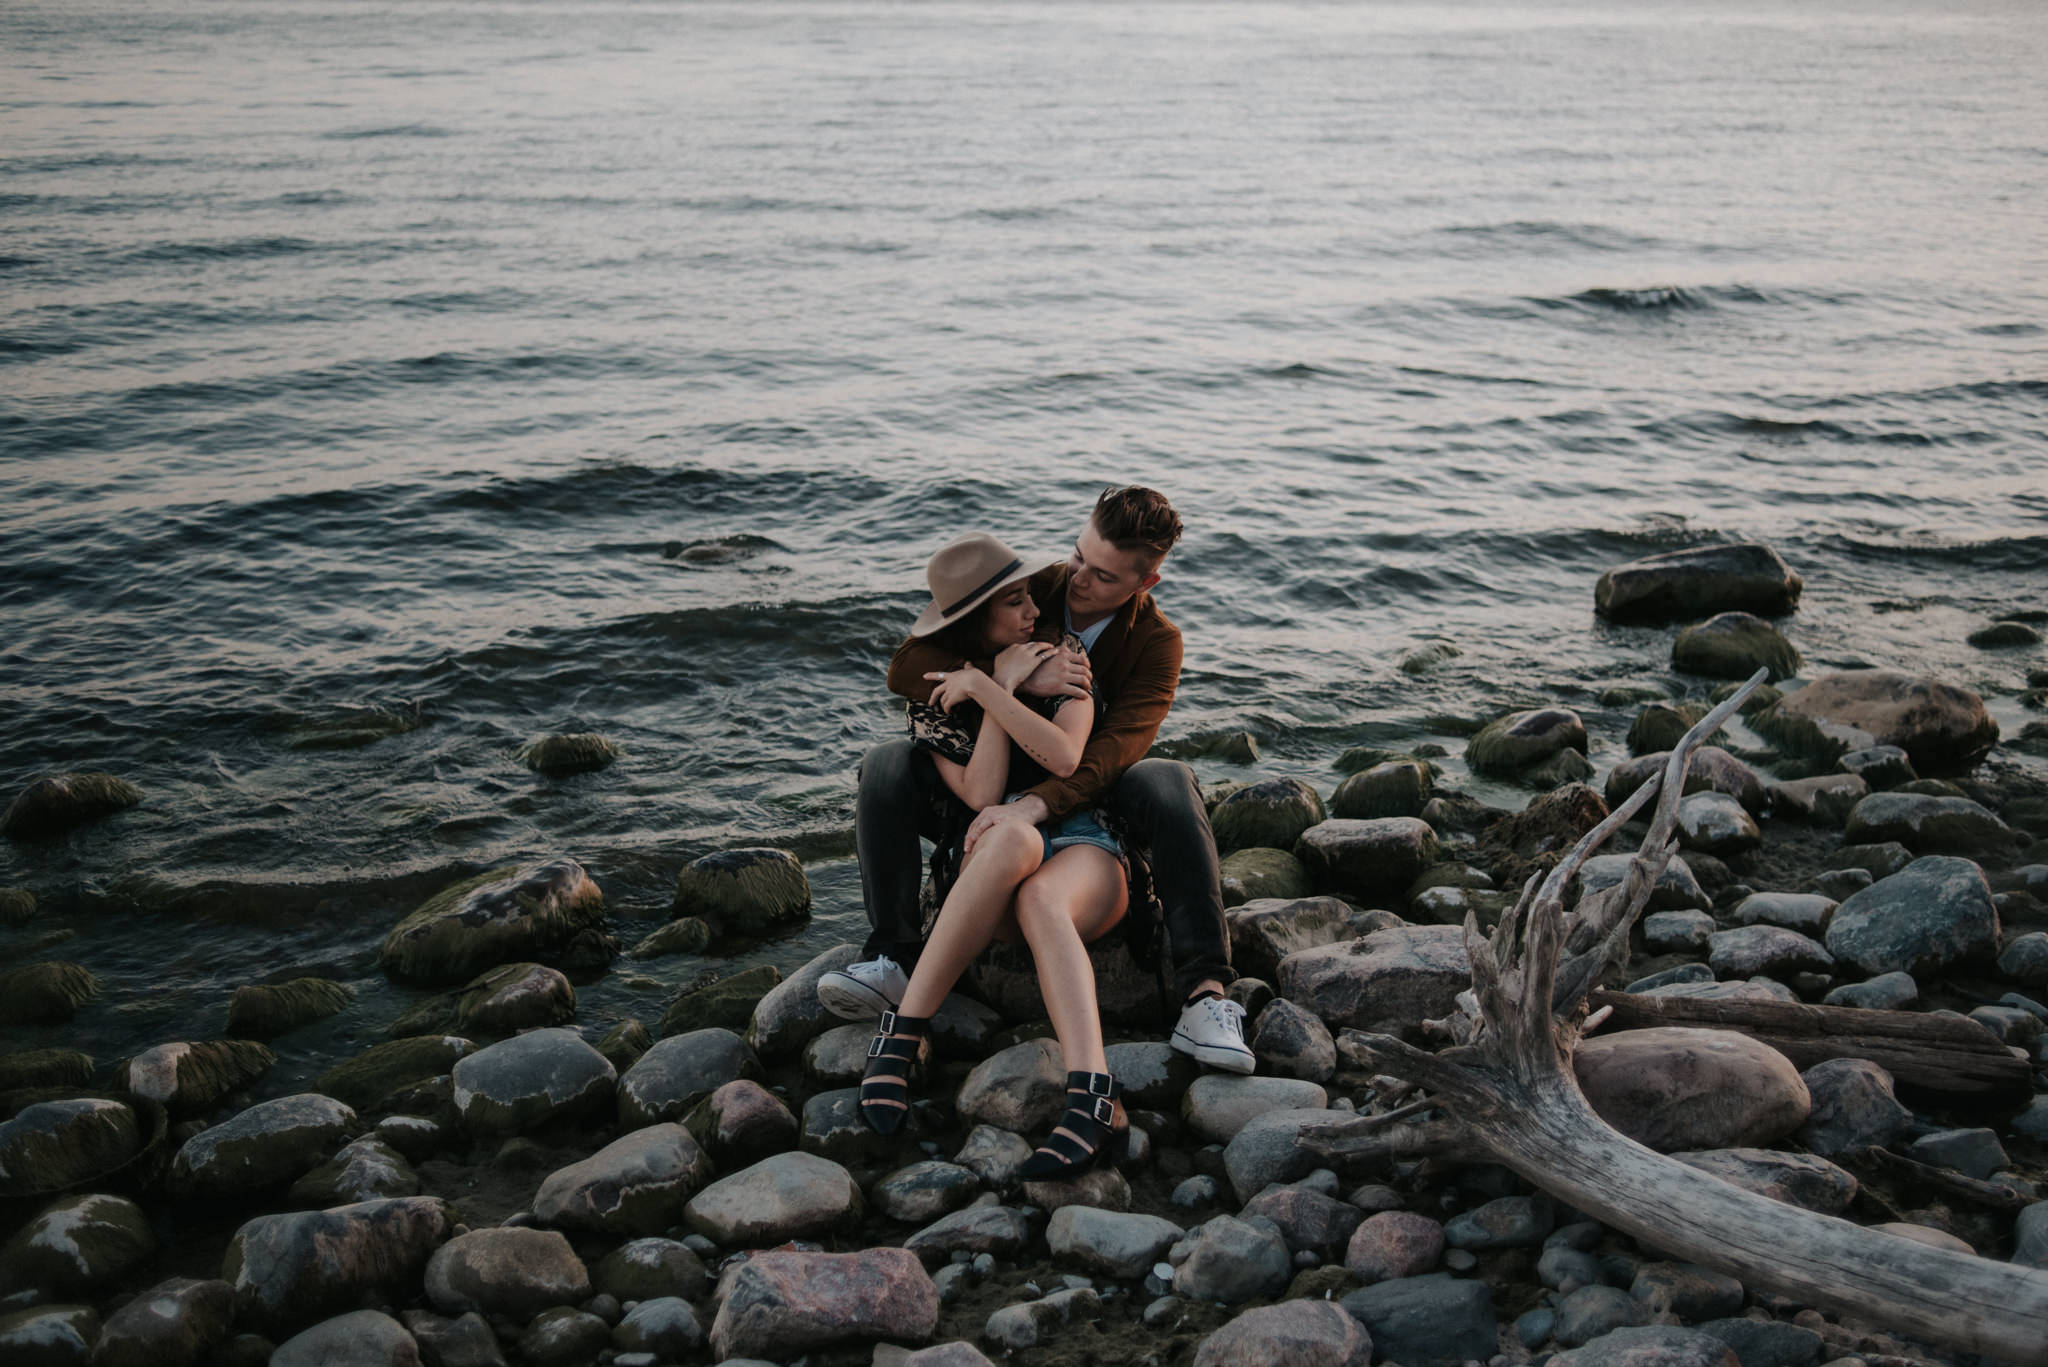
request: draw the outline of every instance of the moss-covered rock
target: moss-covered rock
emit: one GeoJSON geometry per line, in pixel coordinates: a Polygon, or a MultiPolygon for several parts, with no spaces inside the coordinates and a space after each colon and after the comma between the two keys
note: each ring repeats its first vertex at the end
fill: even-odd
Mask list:
{"type": "Polygon", "coordinates": [[[1905,750],[1918,774],[1931,775],[1960,772],[1977,764],[1998,740],[1999,729],[1975,691],[1927,678],[1883,670],[1859,670],[1821,676],[1758,714],[1751,721],[1757,731],[1789,752],[1829,764],[1848,752],[1888,744],[1905,750]]]}
{"type": "Polygon", "coordinates": [[[78,1051],[60,1048],[43,1048],[0,1055],[0,1093],[31,1089],[83,1087],[90,1080],[96,1063],[89,1055],[78,1051]]]}
{"type": "Polygon", "coordinates": [[[629,952],[630,958],[647,959],[683,953],[701,953],[710,943],[713,936],[711,925],[700,917],[686,916],[668,923],[637,942],[629,952]]]}
{"type": "Polygon", "coordinates": [[[2000,620],[1970,633],[1966,639],[1970,645],[1984,649],[2037,646],[2043,643],[2042,633],[2033,627],[2018,621],[2000,620]]]}
{"type": "MultiPolygon", "coordinates": [[[[1784,696],[1781,690],[1768,683],[1758,685],[1738,707],[1739,716],[1750,717],[1768,707],[1784,696]]],[[[1718,705],[1725,701],[1741,687],[1741,682],[1729,682],[1716,687],[1709,696],[1711,705],[1718,705]]]]}
{"type": "Polygon", "coordinates": [[[558,777],[599,770],[608,766],[623,754],[622,748],[604,736],[594,733],[555,734],[533,741],[518,752],[518,761],[535,772],[552,777],[558,777]]]}
{"type": "Polygon", "coordinates": [[[599,1042],[596,1047],[614,1066],[622,1075],[652,1046],[653,1039],[646,1026],[635,1018],[628,1018],[614,1026],[599,1042]]]}
{"type": "Polygon", "coordinates": [[[1433,783],[1429,767],[1421,761],[1396,761],[1381,764],[1349,776],[1339,785],[1329,804],[1329,814],[1341,818],[1367,819],[1398,816],[1419,816],[1432,793],[1433,783]]]}
{"type": "Polygon", "coordinates": [[[103,772],[67,772],[37,780],[19,793],[0,818],[0,834],[23,838],[51,837],[140,803],[143,790],[126,780],[103,772]]]}
{"type": "Polygon", "coordinates": [[[1242,731],[1205,731],[1157,744],[1151,752],[1154,756],[1183,760],[1203,758],[1239,765],[1252,765],[1259,759],[1258,742],[1251,733],[1242,731]]]}
{"type": "Polygon", "coordinates": [[[76,964],[56,960],[28,965],[0,974],[0,1025],[56,1023],[71,1020],[79,1007],[92,1000],[98,993],[98,980],[88,969],[76,964]]]}
{"type": "Polygon", "coordinates": [[[289,1184],[327,1160],[357,1123],[353,1109],[330,1097],[310,1092],[260,1102],[187,1140],[173,1160],[168,1180],[171,1191],[182,1198],[211,1199],[240,1195],[289,1184]]]}
{"type": "Polygon", "coordinates": [[[1491,721],[1469,740],[1465,759],[1474,772],[1513,778],[1546,762],[1563,750],[1575,750],[1583,756],[1587,746],[1587,734],[1581,717],[1566,708],[1543,708],[1512,713],[1491,721]]]}
{"type": "Polygon", "coordinates": [[[411,1196],[420,1193],[420,1177],[402,1153],[377,1135],[364,1135],[346,1143],[332,1159],[299,1178],[292,1186],[288,1198],[293,1205],[323,1209],[366,1201],[411,1196]]]}
{"type": "Polygon", "coordinates": [[[455,1063],[475,1050],[468,1039],[442,1035],[399,1039],[376,1046],[328,1070],[315,1081],[315,1089],[360,1110],[373,1109],[403,1087],[450,1073],[455,1063]]]}
{"type": "Polygon", "coordinates": [[[248,1039],[273,1039],[338,1012],[353,1000],[356,990],[348,984],[320,978],[307,977],[276,984],[253,985],[238,988],[231,997],[226,1028],[230,1036],[248,1039]]]}
{"type": "Polygon", "coordinates": [[[1802,662],[1798,651],[1783,634],[1765,620],[1745,612],[1727,612],[1681,629],[1673,643],[1672,665],[1680,671],[1726,679],[1746,679],[1759,668],[1769,669],[1772,680],[1796,674],[1802,662]]]}
{"type": "Polygon", "coordinates": [[[37,906],[37,898],[27,888],[13,887],[0,888],[0,924],[15,925],[24,923],[33,916],[37,906]]]}
{"type": "Polygon", "coordinates": [[[710,1028],[721,1028],[738,1032],[746,1030],[760,999],[782,981],[780,972],[771,965],[760,965],[732,975],[693,985],[677,995],[670,1003],[656,1032],[664,1037],[710,1028]]]}
{"type": "Polygon", "coordinates": [[[114,1195],[88,1194],[62,1198],[42,1210],[0,1248],[0,1284],[15,1290],[33,1287],[57,1296],[87,1296],[110,1289],[122,1278],[148,1260],[158,1245],[146,1214],[131,1201],[114,1195]]]}
{"type": "Polygon", "coordinates": [[[1219,803],[1210,817],[1218,852],[1227,853],[1246,848],[1291,848],[1302,832],[1326,818],[1323,802],[1314,788],[1298,779],[1284,778],[1263,781],[1240,789],[1219,803]]]}
{"type": "Polygon", "coordinates": [[[1397,661],[1396,667],[1400,673],[1410,676],[1418,676],[1428,673],[1440,665],[1462,656],[1463,651],[1453,644],[1439,641],[1423,643],[1405,650],[1397,661]]]}
{"type": "Polygon", "coordinates": [[[276,1061],[276,1055],[263,1044],[241,1040],[182,1042],[159,1045],[117,1065],[113,1086],[164,1105],[174,1115],[190,1115],[207,1110],[223,1098],[265,1074],[276,1061]]]}
{"type": "Polygon", "coordinates": [[[286,749],[301,751],[356,749],[396,735],[406,734],[418,729],[425,719],[417,704],[399,707],[343,704],[316,715],[288,715],[278,719],[280,741],[286,749]]]}
{"type": "Polygon", "coordinates": [[[81,1097],[33,1102],[0,1126],[0,1196],[26,1196],[58,1192],[121,1169],[141,1155],[151,1135],[145,1118],[136,1106],[108,1097],[81,1097]]]}
{"type": "Polygon", "coordinates": [[[790,851],[766,848],[723,850],[696,860],[681,870],[675,887],[674,916],[700,916],[721,934],[763,936],[808,919],[812,893],[800,861],[790,851]]]}
{"type": "Polygon", "coordinates": [[[1221,884],[1226,907],[1266,898],[1292,899],[1308,895],[1308,875],[1300,861],[1288,850],[1254,847],[1234,851],[1222,858],[1221,865],[1221,884]]]}
{"type": "Polygon", "coordinates": [[[1615,622],[1655,623],[1702,618],[1723,611],[1744,611],[1779,617],[1795,610],[1804,582],[1772,548],[1756,542],[1688,548],[1632,561],[1603,573],[1596,586],[1596,612],[1615,622]]]}
{"type": "Polygon", "coordinates": [[[497,964],[524,961],[556,962],[574,953],[577,937],[600,932],[604,897],[582,866],[570,858],[488,873],[449,887],[428,900],[387,935],[379,955],[386,971],[398,979],[431,984],[460,983],[497,964]]]}
{"type": "Polygon", "coordinates": [[[610,1106],[618,1076],[612,1064],[573,1031],[565,1028],[543,1028],[494,1044],[458,1061],[453,1068],[454,1101],[466,1129],[478,1136],[510,1135],[585,1116],[610,1106]]]}
{"type": "Polygon", "coordinates": [[[101,1334],[101,1322],[92,1307],[79,1305],[47,1305],[0,1315],[0,1359],[13,1367],[81,1367],[88,1359],[101,1334]]]}
{"type": "Polygon", "coordinates": [[[513,963],[488,970],[468,983],[456,1000],[457,1028],[468,1035],[502,1036],[538,1026],[561,1025],[575,1018],[577,997],[567,977],[555,969],[536,963],[513,963]]]}
{"type": "Polygon", "coordinates": [[[1686,733],[1706,715],[1710,708],[1697,702],[1656,702],[1645,705],[1634,718],[1626,739],[1631,756],[1640,756],[1673,750],[1686,733]]]}

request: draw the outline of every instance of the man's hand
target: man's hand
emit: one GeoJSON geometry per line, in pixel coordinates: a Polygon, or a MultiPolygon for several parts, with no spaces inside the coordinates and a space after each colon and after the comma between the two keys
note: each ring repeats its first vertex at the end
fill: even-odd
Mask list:
{"type": "Polygon", "coordinates": [[[1048,818],[1049,811],[1043,799],[1035,795],[1028,795],[1016,801],[983,808],[972,821],[964,837],[962,848],[963,858],[972,852],[982,835],[999,823],[1011,821],[1022,821],[1034,827],[1048,818]]]}
{"type": "Polygon", "coordinates": [[[1044,698],[1062,697],[1083,698],[1090,696],[1092,685],[1092,670],[1087,653],[1061,648],[1048,655],[1017,687],[1017,692],[1044,698]]]}

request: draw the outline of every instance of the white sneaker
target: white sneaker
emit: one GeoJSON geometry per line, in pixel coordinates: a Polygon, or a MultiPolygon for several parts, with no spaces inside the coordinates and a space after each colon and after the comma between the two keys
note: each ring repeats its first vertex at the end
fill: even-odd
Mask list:
{"type": "Polygon", "coordinates": [[[886,955],[878,955],[874,960],[852,962],[845,969],[829,971],[818,980],[817,994],[820,1003],[835,1015],[857,1021],[877,1018],[885,1011],[894,1011],[907,990],[909,979],[903,969],[886,955]]]}
{"type": "Polygon", "coordinates": [[[1256,1057],[1243,1038],[1244,1007],[1237,1002],[1217,997],[1204,997],[1186,1006],[1171,1037],[1171,1047],[1211,1067],[1238,1074],[1251,1074],[1255,1071],[1256,1057]]]}

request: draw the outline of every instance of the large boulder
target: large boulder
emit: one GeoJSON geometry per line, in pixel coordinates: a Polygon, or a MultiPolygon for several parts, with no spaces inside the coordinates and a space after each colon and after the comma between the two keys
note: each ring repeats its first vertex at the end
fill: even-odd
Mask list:
{"type": "Polygon", "coordinates": [[[1489,1288],[1483,1280],[1456,1278],[1440,1273],[1379,1282],[1342,1297],[1341,1306],[1364,1324],[1371,1337],[1375,1358],[1409,1367],[1460,1367],[1469,1361],[1485,1362],[1498,1351],[1496,1318],[1489,1288]]]}
{"type": "Polygon", "coordinates": [[[264,1074],[275,1062],[276,1055],[263,1044],[243,1040],[220,1040],[195,1043],[181,1042],[158,1045],[116,1066],[113,1088],[157,1101],[175,1116],[191,1115],[208,1109],[264,1074]]]}
{"type": "Polygon", "coordinates": [[[425,1269],[424,1289],[429,1301],[443,1314],[458,1315],[472,1311],[524,1321],[551,1307],[578,1304],[592,1295],[587,1268],[561,1232],[521,1227],[499,1227],[474,1230],[453,1238],[434,1252],[425,1269]]]}
{"type": "Polygon", "coordinates": [[[453,885],[430,898],[386,935],[379,955],[386,971],[397,979],[431,985],[464,983],[492,965],[524,961],[556,962],[580,952],[579,939],[601,936],[603,895],[579,862],[567,858],[500,870],[453,885]]]}
{"type": "Polygon", "coordinates": [[[327,1160],[357,1123],[355,1111],[338,1101],[311,1092],[261,1102],[190,1138],[177,1153],[168,1178],[171,1191],[187,1198],[222,1198],[289,1184],[327,1160]]]}
{"type": "Polygon", "coordinates": [[[76,1097],[30,1103],[0,1125],[0,1197],[44,1196],[108,1176],[145,1157],[167,1121],[161,1107],[104,1097],[76,1097]]]}
{"type": "Polygon", "coordinates": [[[65,1197],[44,1208],[0,1247],[0,1286],[12,1292],[34,1288],[59,1298],[88,1298],[109,1288],[148,1260],[156,1250],[156,1239],[147,1217],[132,1201],[105,1193],[65,1197]]]}
{"type": "Polygon", "coordinates": [[[1879,844],[1895,840],[1917,855],[1945,854],[1966,857],[1996,857],[2013,854],[2017,837],[2008,825],[1988,809],[1966,798],[1907,792],[1880,792],[1865,797],[1850,811],[1843,839],[1850,844],[1879,844]]]}
{"type": "Polygon", "coordinates": [[[1772,624],[1747,612],[1730,611],[1683,628],[1674,641],[1671,658],[1673,667],[1682,672],[1732,680],[1745,680],[1759,668],[1767,669],[1770,680],[1782,679],[1797,672],[1802,662],[1798,650],[1772,624]]]}
{"type": "Polygon", "coordinates": [[[410,1197],[369,1202],[327,1210],[260,1216],[244,1224],[231,1240],[222,1264],[222,1279],[234,1286],[238,1319],[274,1336],[361,1304],[372,1294],[409,1294],[436,1249],[448,1238],[454,1223],[452,1210],[437,1197],[410,1197]]]}
{"type": "Polygon", "coordinates": [[[1457,994],[1470,986],[1471,968],[1460,926],[1398,926],[1371,933],[1355,941],[1298,951],[1279,964],[1280,994],[1335,1026],[1351,1026],[1375,1033],[1418,1035],[1422,1020],[1444,1017],[1454,1008],[1457,994]]]}
{"type": "Polygon", "coordinates": [[[1247,901],[1226,911],[1233,966],[1243,975],[1274,981],[1281,960],[1297,951],[1357,938],[1401,923],[1401,918],[1388,910],[1362,910],[1339,898],[1324,896],[1291,899],[1263,898],[1247,901]]]}
{"type": "Polygon", "coordinates": [[[694,1231],[724,1246],[766,1247],[792,1239],[815,1237],[859,1216],[864,1204],[859,1186],[841,1164],[801,1151],[778,1154],[704,1187],[684,1206],[683,1221],[694,1231]]]}
{"type": "Polygon", "coordinates": [[[676,884],[673,916],[701,918],[722,935],[764,936],[808,919],[813,895],[799,859],[790,851],[768,848],[749,848],[720,851],[697,859],[682,869],[676,884]]]}
{"type": "Polygon", "coordinates": [[[1595,587],[1596,612],[1614,622],[1653,624],[1699,619],[1723,611],[1744,611],[1775,617],[1795,610],[1804,582],[1771,547],[1756,543],[1735,543],[1689,548],[1632,561],[1604,572],[1595,587]]]}
{"type": "Polygon", "coordinates": [[[1400,897],[1423,871],[1439,861],[1440,844],[1434,829],[1420,818],[1393,817],[1368,820],[1330,819],[1309,828],[1302,834],[1295,850],[1308,872],[1312,886],[1368,904],[1400,897]]]}
{"type": "Polygon", "coordinates": [[[621,1126],[629,1129],[687,1117],[696,1106],[726,1084],[744,1078],[757,1076],[761,1068],[753,1050],[737,1035],[726,1029],[710,1028],[665,1038],[651,1047],[618,1079],[617,1108],[621,1126]]]}
{"type": "Polygon", "coordinates": [[[879,1248],[848,1254],[784,1251],[761,1252],[721,1279],[719,1308],[711,1333],[711,1348],[718,1359],[774,1357],[777,1361],[848,1341],[884,1340],[922,1342],[931,1338],[938,1324],[939,1292],[915,1254],[899,1248],[879,1248]]]}
{"type": "Polygon", "coordinates": [[[471,1133],[487,1136],[515,1134],[557,1121],[574,1119],[603,1109],[613,1098],[617,1075],[611,1063],[570,1028],[539,1029],[487,1047],[456,1061],[452,1071],[455,1106],[471,1133]]]}
{"type": "Polygon", "coordinates": [[[1930,855],[1913,861],[1905,869],[1859,890],[1838,904],[1825,935],[1826,947],[1837,959],[1872,975],[1902,972],[1923,979],[1972,961],[1989,961],[1998,949],[2000,926],[1995,901],[1981,868],[1967,859],[1930,855]]]}
{"type": "Polygon", "coordinates": [[[844,968],[861,957],[858,945],[838,944],[818,954],[786,979],[764,990],[752,1012],[745,1033],[746,1041],[764,1061],[772,1063],[794,1056],[813,1038],[843,1021],[824,1007],[817,996],[817,982],[827,972],[844,968]]]}
{"type": "Polygon", "coordinates": [[[1831,761],[1848,752],[1882,744],[1904,748],[1919,773],[1935,775],[1966,770],[1981,760],[1998,739],[1998,728],[1976,692],[1935,680],[1884,670],[1860,670],[1822,676],[1756,715],[1751,724],[1782,747],[1821,761],[1831,761]]]}
{"type": "Polygon", "coordinates": [[[1812,1101],[1797,1069],[1784,1055],[1757,1040],[1729,1031],[1661,1027],[1595,1036],[1580,1043],[1572,1065],[1580,1087],[1598,1114],[1622,1134],[1659,1151],[1717,1148],[1767,1143],[1791,1133],[1807,1120],[1812,1101]]]}
{"type": "Polygon", "coordinates": [[[1544,708],[1512,713],[1491,721],[1471,738],[1464,755],[1473,772],[1513,778],[1540,766],[1564,750],[1575,750],[1583,756],[1587,748],[1587,733],[1582,719],[1573,711],[1562,708],[1544,708]]]}
{"type": "Polygon", "coordinates": [[[633,1130],[582,1161],[556,1171],[543,1182],[534,1200],[534,1215],[548,1225],[624,1235],[650,1235],[663,1232],[680,1221],[684,1204],[710,1174],[711,1164],[682,1124],[664,1123],[633,1130]]]}
{"type": "Polygon", "coordinates": [[[21,838],[43,838],[58,835],[141,802],[143,792],[137,786],[114,775],[100,772],[66,772],[39,779],[21,791],[0,816],[0,834],[21,838]]]}

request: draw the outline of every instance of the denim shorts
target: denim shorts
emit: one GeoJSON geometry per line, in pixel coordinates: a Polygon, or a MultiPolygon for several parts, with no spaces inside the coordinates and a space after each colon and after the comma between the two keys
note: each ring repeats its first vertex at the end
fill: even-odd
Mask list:
{"type": "Polygon", "coordinates": [[[1082,809],[1059,819],[1049,820],[1038,827],[1045,842],[1044,858],[1050,859],[1053,854],[1063,849],[1083,844],[1097,846],[1122,861],[1124,857],[1120,844],[1098,821],[1092,809],[1082,809]]]}

